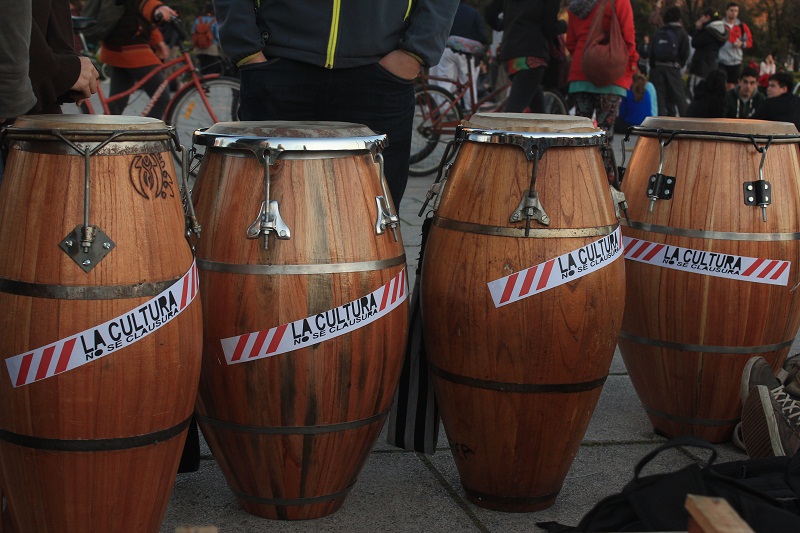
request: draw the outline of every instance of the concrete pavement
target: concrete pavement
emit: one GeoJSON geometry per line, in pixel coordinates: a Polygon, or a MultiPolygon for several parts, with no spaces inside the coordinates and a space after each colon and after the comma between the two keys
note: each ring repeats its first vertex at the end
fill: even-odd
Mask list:
{"type": "MultiPolygon", "coordinates": [[[[442,532],[465,531],[493,532],[540,531],[535,522],[552,521],[573,525],[604,496],[617,492],[631,479],[635,465],[646,453],[665,440],[654,433],[636,395],[618,350],[587,432],[555,505],[541,512],[513,514],[489,511],[476,506],[466,499],[442,428],[437,452],[431,456],[400,450],[387,444],[384,431],[357,482],[340,510],[325,518],[299,522],[272,521],[250,515],[240,509],[208,447],[203,442],[201,466],[199,472],[178,475],[161,531],[171,533],[180,525],[214,525],[223,533],[247,533],[265,531],[306,532],[442,532]]],[[[414,272],[419,251],[421,220],[417,215],[434,176],[410,179],[400,214],[410,273],[414,272]]],[[[675,470],[699,458],[690,450],[663,452],[648,468],[647,473],[675,470]]],[[[745,455],[730,443],[717,446],[720,462],[744,459],[745,455]]],[[[618,136],[615,141],[618,162],[621,156],[618,136]]]]}

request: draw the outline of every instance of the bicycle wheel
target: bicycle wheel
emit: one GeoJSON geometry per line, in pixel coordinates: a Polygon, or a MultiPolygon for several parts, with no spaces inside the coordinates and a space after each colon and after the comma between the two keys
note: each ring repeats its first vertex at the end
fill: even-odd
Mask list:
{"type": "Polygon", "coordinates": [[[455,98],[451,93],[437,86],[428,85],[423,88],[418,88],[415,93],[415,110],[412,130],[411,155],[409,175],[414,176],[424,176],[434,173],[440,164],[447,143],[454,139],[455,125],[446,126],[447,123],[459,123],[463,117],[460,109],[454,102],[455,98]]]}
{"type": "MultiPolygon", "coordinates": [[[[190,84],[181,89],[171,103],[166,113],[165,121],[176,128],[181,143],[187,149],[191,148],[193,132],[200,128],[208,128],[215,123],[204,103],[197,88],[190,84]]],[[[200,80],[207,99],[215,114],[218,122],[238,121],[239,91],[239,81],[233,78],[219,77],[200,80]]],[[[193,164],[189,174],[189,183],[192,188],[199,165],[193,164]]],[[[181,154],[174,152],[177,168],[181,167],[181,154]]],[[[202,146],[197,146],[197,151],[200,155],[206,149],[202,146]]]]}
{"type": "Polygon", "coordinates": [[[548,90],[543,90],[544,102],[544,113],[549,114],[558,114],[563,115],[567,114],[567,108],[561,96],[556,92],[548,90]]]}

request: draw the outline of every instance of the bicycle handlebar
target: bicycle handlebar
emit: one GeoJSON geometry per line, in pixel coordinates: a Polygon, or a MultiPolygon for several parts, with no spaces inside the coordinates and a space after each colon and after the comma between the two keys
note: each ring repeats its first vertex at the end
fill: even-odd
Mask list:
{"type": "MultiPolygon", "coordinates": [[[[175,30],[178,35],[181,42],[191,40],[188,34],[184,28],[182,20],[178,17],[174,17],[167,22],[175,29],[175,30]]],[[[160,13],[156,13],[153,20],[157,23],[163,23],[163,15],[160,13]]]]}

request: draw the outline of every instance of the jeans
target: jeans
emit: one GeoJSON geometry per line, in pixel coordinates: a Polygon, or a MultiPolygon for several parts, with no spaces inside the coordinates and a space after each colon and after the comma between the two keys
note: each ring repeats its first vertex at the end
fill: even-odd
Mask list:
{"type": "MultiPolygon", "coordinates": [[[[111,67],[110,97],[130,89],[137,81],[143,78],[153,70],[157,66],[146,66],[144,67],[131,68],[111,67]]],[[[168,87],[166,87],[147,116],[164,120],[164,113],[169,102],[170,98],[170,92],[168,87]]],[[[150,98],[155,93],[165,78],[164,73],[160,72],[154,76],[141,87],[150,98]]],[[[113,114],[118,115],[122,114],[128,103],[128,97],[124,97],[114,102],[109,104],[109,111],[113,114]]]]}
{"type": "Polygon", "coordinates": [[[414,109],[414,82],[396,76],[377,64],[352,68],[330,69],[281,58],[276,58],[269,61],[241,68],[240,120],[255,121],[289,120],[294,121],[337,121],[363,124],[375,132],[388,135],[388,144],[383,152],[387,184],[395,205],[399,207],[407,183],[414,109]]]}

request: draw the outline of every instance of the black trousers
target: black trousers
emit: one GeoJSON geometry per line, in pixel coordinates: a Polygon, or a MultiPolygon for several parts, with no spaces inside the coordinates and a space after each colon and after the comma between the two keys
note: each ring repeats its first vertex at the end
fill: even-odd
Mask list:
{"type": "Polygon", "coordinates": [[[281,58],[276,58],[269,61],[242,68],[239,119],[252,121],[275,120],[316,121],[338,121],[363,124],[375,132],[388,135],[388,145],[384,151],[386,181],[395,204],[398,208],[406,186],[410,159],[411,133],[414,111],[414,81],[399,78],[377,64],[360,67],[331,69],[281,58]]]}

